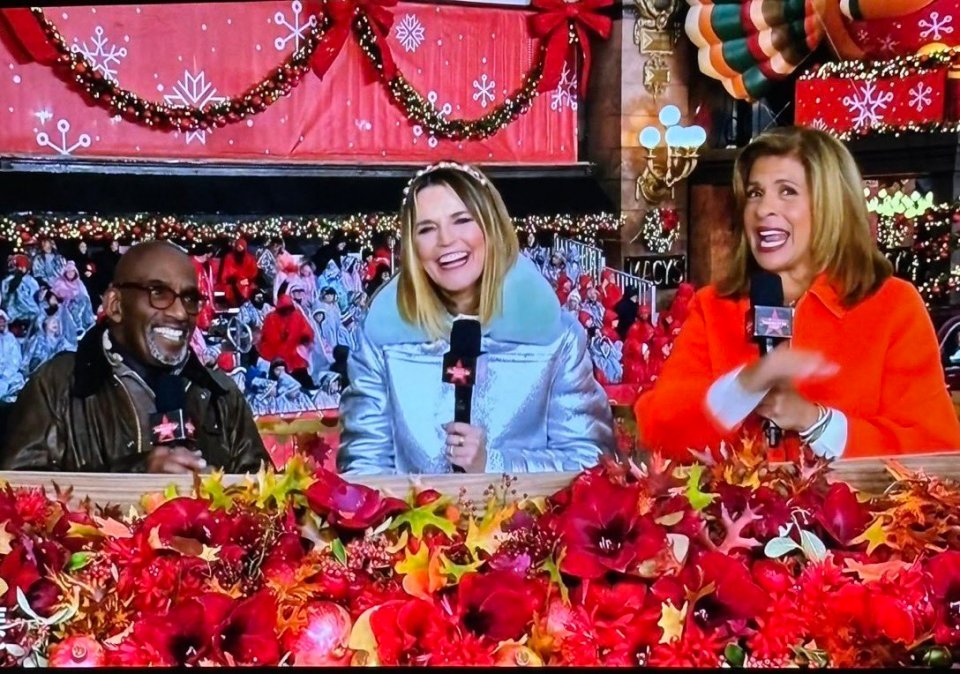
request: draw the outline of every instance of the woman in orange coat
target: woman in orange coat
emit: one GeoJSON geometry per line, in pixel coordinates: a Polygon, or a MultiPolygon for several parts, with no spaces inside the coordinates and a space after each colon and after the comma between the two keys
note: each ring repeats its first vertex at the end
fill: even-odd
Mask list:
{"type": "Polygon", "coordinates": [[[802,443],[824,458],[875,456],[960,449],[960,424],[947,391],[935,332],[920,295],[912,285],[892,276],[891,266],[875,246],[870,230],[859,170],[842,142],[813,129],[789,128],[761,135],[742,151],[734,168],[734,191],[740,215],[739,240],[728,275],[717,284],[698,291],[690,306],[690,314],[655,387],[639,399],[635,407],[642,445],[679,461],[694,460],[688,450],[716,450],[720,443],[758,430],[767,418],[784,430],[784,440],[772,458],[781,458],[780,447],[793,459],[802,443]],[[746,330],[751,275],[759,270],[775,273],[782,279],[785,303],[795,307],[793,339],[762,357],[746,330]]]}

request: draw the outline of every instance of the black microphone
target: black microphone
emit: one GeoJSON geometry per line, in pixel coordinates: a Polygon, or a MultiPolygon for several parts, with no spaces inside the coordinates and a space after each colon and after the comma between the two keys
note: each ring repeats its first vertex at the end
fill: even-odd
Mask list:
{"type": "MultiPolygon", "coordinates": [[[[481,327],[478,320],[462,318],[454,321],[452,327],[449,352],[445,354],[443,360],[442,379],[444,383],[454,384],[455,390],[454,421],[470,424],[472,393],[476,377],[476,361],[481,352],[481,327]]],[[[465,471],[461,466],[453,465],[453,471],[461,473],[465,471]]]]}
{"type": "Polygon", "coordinates": [[[186,403],[185,386],[182,378],[167,372],[158,378],[154,386],[156,405],[156,412],[150,416],[151,440],[153,445],[182,445],[192,449],[195,438],[195,427],[185,412],[186,403]]]}
{"type": "MultiPolygon", "coordinates": [[[[751,275],[750,290],[752,336],[758,342],[761,356],[765,355],[782,342],[791,339],[793,332],[793,307],[784,307],[784,296],[782,278],[777,274],[761,270],[751,275]]],[[[765,420],[763,427],[769,447],[778,447],[782,437],[782,430],[770,420],[765,420]]]]}

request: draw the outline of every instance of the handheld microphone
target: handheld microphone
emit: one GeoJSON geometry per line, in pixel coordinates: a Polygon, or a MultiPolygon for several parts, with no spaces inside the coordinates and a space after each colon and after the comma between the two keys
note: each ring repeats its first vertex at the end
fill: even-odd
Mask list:
{"type": "MultiPolygon", "coordinates": [[[[476,377],[476,361],[481,352],[481,326],[478,320],[461,318],[453,322],[450,341],[450,350],[443,357],[442,379],[444,383],[454,384],[455,390],[454,421],[470,424],[472,393],[476,377]]],[[[461,466],[453,465],[454,472],[465,472],[461,466]]]]}
{"type": "Polygon", "coordinates": [[[191,448],[195,440],[195,427],[185,412],[186,402],[184,383],[180,377],[172,374],[162,374],[154,386],[154,390],[156,402],[156,412],[150,416],[151,438],[153,446],[164,445],[181,445],[191,448]]]}
{"type": "MultiPolygon", "coordinates": [[[[750,292],[752,336],[758,343],[761,355],[765,355],[776,347],[781,342],[789,340],[793,334],[793,325],[794,311],[792,307],[785,307],[782,280],[777,274],[761,270],[751,275],[750,292]]],[[[782,430],[770,420],[765,420],[763,427],[769,447],[778,447],[782,437],[782,430]]]]}

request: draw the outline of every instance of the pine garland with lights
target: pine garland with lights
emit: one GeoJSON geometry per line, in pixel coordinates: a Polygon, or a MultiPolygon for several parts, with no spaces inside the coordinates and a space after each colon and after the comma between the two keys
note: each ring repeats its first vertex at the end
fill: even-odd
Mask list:
{"type": "MultiPolygon", "coordinates": [[[[275,236],[296,240],[318,240],[327,242],[338,232],[365,248],[370,248],[377,236],[399,236],[399,216],[394,213],[377,213],[322,217],[267,217],[225,218],[221,216],[204,217],[149,213],[113,216],[101,216],[94,214],[70,215],[46,213],[23,213],[0,217],[0,240],[10,241],[18,251],[28,242],[47,237],[59,240],[102,240],[139,241],[155,239],[171,240],[191,244],[228,239],[238,236],[263,240],[275,236]]],[[[538,215],[514,218],[514,224],[519,233],[553,232],[594,244],[603,233],[619,231],[625,217],[608,213],[582,215],[560,214],[544,216],[538,215]]]]}
{"type": "Polygon", "coordinates": [[[46,37],[60,54],[54,70],[63,78],[78,85],[92,102],[129,121],[161,129],[174,129],[184,132],[223,126],[262,112],[292,91],[310,70],[309,62],[322,36],[314,28],[305,36],[303,45],[259,82],[240,95],[201,107],[177,105],[149,101],[126,89],[121,88],[114,78],[101,74],[87,57],[79,52],[73,52],[58,29],[44,14],[41,8],[31,8],[42,26],[46,37]]]}
{"type": "MultiPolygon", "coordinates": [[[[238,122],[263,111],[293,90],[310,70],[310,61],[330,24],[327,16],[307,31],[303,45],[258,83],[242,94],[203,107],[174,105],[146,100],[129,90],[121,88],[116,80],[97,71],[92,62],[81,53],[71,51],[56,25],[46,17],[41,8],[32,8],[47,38],[60,54],[55,69],[61,77],[80,86],[90,101],[129,121],[160,129],[175,129],[182,132],[208,129],[238,122]]],[[[541,43],[536,61],[522,79],[522,84],[490,112],[476,119],[449,119],[440,111],[399,71],[388,82],[384,74],[383,59],[376,35],[365,12],[358,10],[353,23],[361,50],[373,65],[394,101],[411,123],[421,126],[429,135],[446,140],[481,140],[496,134],[530,109],[539,92],[538,88],[542,75],[546,48],[541,43]]],[[[579,44],[576,31],[569,27],[569,44],[579,44]]]]}
{"type": "Polygon", "coordinates": [[[952,48],[929,53],[909,55],[878,61],[869,61],[855,60],[828,62],[804,71],[797,79],[804,80],[836,78],[851,79],[881,79],[894,77],[904,78],[919,71],[930,70],[960,64],[960,49],[952,48]]]}

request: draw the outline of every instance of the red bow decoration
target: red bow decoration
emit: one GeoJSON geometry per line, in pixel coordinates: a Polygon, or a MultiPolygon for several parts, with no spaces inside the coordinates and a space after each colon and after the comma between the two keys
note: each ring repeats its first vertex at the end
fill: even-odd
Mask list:
{"type": "Polygon", "coordinates": [[[387,83],[395,77],[397,69],[386,40],[394,19],[393,14],[386,8],[395,6],[399,0],[327,0],[324,4],[326,14],[331,19],[331,24],[319,44],[311,60],[312,69],[318,77],[322,78],[338,55],[351,31],[355,17],[362,12],[367,18],[372,30],[376,37],[376,43],[381,56],[383,80],[387,83]]]}
{"type": "Polygon", "coordinates": [[[57,60],[59,55],[56,49],[48,39],[40,22],[30,9],[22,8],[0,10],[0,37],[8,37],[8,46],[19,46],[21,51],[19,62],[24,62],[28,59],[44,65],[53,65],[57,60]]]}
{"type": "Polygon", "coordinates": [[[612,29],[612,20],[596,11],[601,8],[612,5],[612,0],[581,0],[571,2],[567,0],[532,0],[531,4],[542,12],[529,18],[530,30],[540,39],[545,48],[543,71],[543,75],[538,88],[541,92],[553,90],[559,85],[569,46],[568,31],[568,23],[572,25],[578,37],[583,53],[583,65],[580,92],[582,96],[586,92],[591,59],[590,45],[587,30],[592,31],[604,39],[608,38],[612,29]]]}

